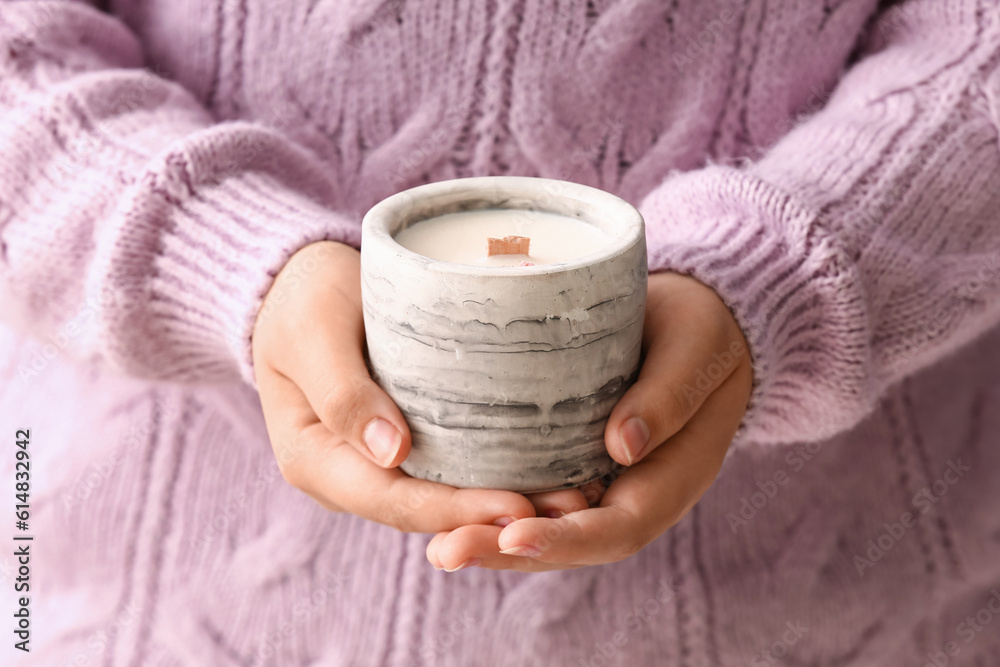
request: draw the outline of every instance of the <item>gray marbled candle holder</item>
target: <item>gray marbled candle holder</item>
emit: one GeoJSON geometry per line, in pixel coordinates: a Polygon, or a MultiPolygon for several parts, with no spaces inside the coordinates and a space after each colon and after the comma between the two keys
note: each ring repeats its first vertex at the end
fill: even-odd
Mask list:
{"type": "Polygon", "coordinates": [[[613,407],[638,374],[646,290],[647,266],[643,218],[633,206],[608,192],[574,183],[529,177],[481,177],[431,183],[393,195],[373,207],[364,218],[361,249],[363,312],[372,375],[402,409],[413,435],[412,451],[401,467],[409,475],[460,487],[493,488],[529,492],[577,486],[608,473],[614,466],[604,447],[604,426],[613,407]],[[527,267],[482,267],[433,260],[401,247],[392,237],[410,224],[451,212],[497,208],[546,211],[576,218],[598,227],[614,239],[605,250],[562,263],[527,267]]]}

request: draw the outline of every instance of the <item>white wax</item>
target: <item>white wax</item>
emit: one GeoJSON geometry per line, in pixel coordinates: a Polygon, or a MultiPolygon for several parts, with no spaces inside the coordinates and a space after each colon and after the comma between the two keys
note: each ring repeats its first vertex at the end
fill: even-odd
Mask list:
{"type": "Polygon", "coordinates": [[[403,230],[394,237],[399,244],[410,250],[433,259],[456,263],[487,266],[516,266],[524,262],[541,265],[563,262],[606,248],[612,241],[611,237],[597,227],[573,218],[547,212],[506,209],[485,209],[452,213],[418,222],[403,230]],[[502,238],[508,236],[525,236],[530,238],[529,254],[487,255],[488,237],[502,238]]]}

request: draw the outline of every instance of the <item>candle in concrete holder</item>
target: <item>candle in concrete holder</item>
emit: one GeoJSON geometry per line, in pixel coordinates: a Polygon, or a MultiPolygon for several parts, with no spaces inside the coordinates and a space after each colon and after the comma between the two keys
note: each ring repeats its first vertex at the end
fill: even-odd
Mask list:
{"type": "Polygon", "coordinates": [[[642,218],[634,207],[607,192],[574,183],[527,177],[482,177],[430,183],[392,196],[373,207],[364,218],[362,236],[362,292],[369,361],[373,376],[400,407],[413,435],[413,449],[401,468],[410,475],[461,487],[494,488],[530,492],[578,486],[609,472],[614,466],[604,447],[604,428],[612,408],[638,374],[646,285],[645,237],[642,218]],[[490,237],[504,250],[490,256],[490,237]]]}

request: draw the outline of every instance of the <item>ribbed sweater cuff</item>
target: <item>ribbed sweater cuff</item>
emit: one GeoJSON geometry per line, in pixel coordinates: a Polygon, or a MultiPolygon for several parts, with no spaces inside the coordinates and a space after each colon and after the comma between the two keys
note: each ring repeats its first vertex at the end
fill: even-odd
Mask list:
{"type": "Polygon", "coordinates": [[[746,335],[753,361],[754,391],[738,437],[742,441],[786,442],[831,436],[864,410],[865,361],[867,356],[865,309],[855,267],[844,256],[835,237],[816,224],[817,216],[788,194],[750,174],[732,168],[716,166],[675,176],[650,193],[639,206],[647,222],[650,270],[667,270],[690,275],[714,289],[731,309],[746,335]]]}
{"type": "Polygon", "coordinates": [[[104,284],[100,286],[108,341],[119,349],[109,350],[110,356],[124,372],[183,381],[219,381],[236,379],[236,373],[254,385],[250,339],[256,315],[273,279],[294,252],[313,241],[328,240],[360,245],[360,222],[337,212],[319,198],[330,196],[307,156],[267,133],[248,132],[245,126],[236,132],[229,129],[211,131],[196,149],[186,148],[166,154],[130,192],[120,234],[113,246],[102,250],[104,284]],[[252,151],[230,165],[234,141],[245,140],[252,137],[252,151]]]}
{"type": "Polygon", "coordinates": [[[151,284],[158,320],[176,340],[187,340],[192,352],[197,345],[221,342],[238,362],[243,379],[254,385],[250,344],[253,325],[262,302],[275,277],[293,253],[311,242],[326,240],[359,246],[358,221],[353,224],[339,214],[263,174],[245,173],[216,187],[200,191],[198,197],[177,208],[173,217],[174,232],[165,238],[163,253],[157,261],[157,275],[151,284]]]}

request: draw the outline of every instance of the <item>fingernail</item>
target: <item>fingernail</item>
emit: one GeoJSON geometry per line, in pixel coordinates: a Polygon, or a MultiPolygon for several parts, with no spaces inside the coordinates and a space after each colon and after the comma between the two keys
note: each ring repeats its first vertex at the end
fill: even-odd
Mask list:
{"type": "Polygon", "coordinates": [[[452,569],[444,568],[445,571],[450,573],[458,571],[464,569],[468,567],[473,567],[478,565],[481,563],[481,559],[477,558],[473,558],[466,561],[461,564],[455,568],[452,569]]]}
{"type": "Polygon", "coordinates": [[[363,431],[363,440],[365,445],[381,465],[386,466],[394,459],[401,445],[402,435],[392,424],[381,418],[373,418],[363,431]]]}
{"type": "Polygon", "coordinates": [[[499,553],[506,555],[519,556],[529,558],[537,557],[541,554],[541,550],[536,547],[529,545],[520,545],[505,550],[501,550],[499,553]]]}
{"type": "Polygon", "coordinates": [[[556,509],[547,510],[543,513],[545,517],[550,518],[556,519],[560,518],[566,514],[564,511],[556,509]]]}
{"type": "Polygon", "coordinates": [[[515,521],[515,517],[508,516],[498,518],[494,521],[494,525],[501,527],[505,527],[509,525],[515,521]]]}
{"type": "Polygon", "coordinates": [[[632,417],[623,423],[619,430],[619,437],[625,451],[628,465],[631,465],[640,458],[649,443],[650,435],[649,427],[643,419],[639,417],[632,417]]]}

